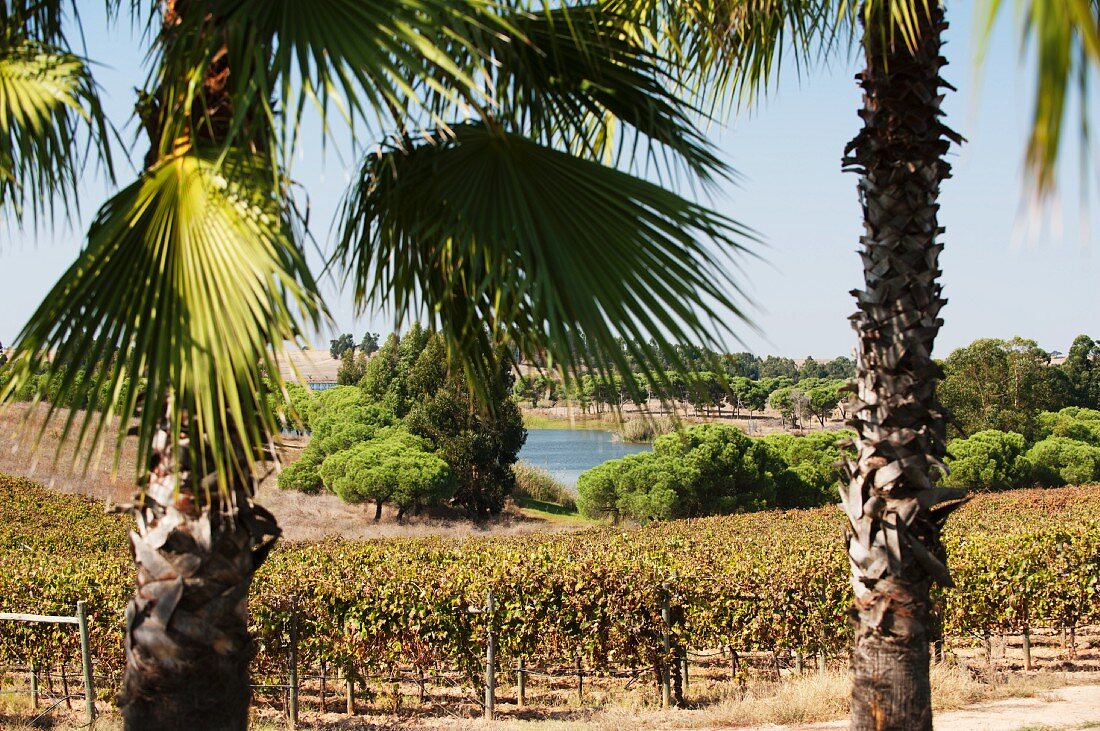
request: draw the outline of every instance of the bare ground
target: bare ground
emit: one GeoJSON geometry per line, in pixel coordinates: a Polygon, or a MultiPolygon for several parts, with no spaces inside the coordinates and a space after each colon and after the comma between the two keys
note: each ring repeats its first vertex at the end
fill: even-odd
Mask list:
{"type": "MultiPolygon", "coordinates": [[[[638,702],[636,696],[617,696],[598,707],[581,708],[570,704],[519,711],[505,706],[497,720],[489,722],[472,714],[454,713],[439,705],[427,713],[402,708],[397,712],[374,709],[363,715],[349,716],[330,707],[330,711],[303,713],[297,728],[333,731],[621,731],[628,728],[650,731],[717,731],[724,728],[745,731],[831,731],[847,728],[846,698],[848,690],[845,676],[833,672],[827,676],[785,682],[780,689],[749,690],[743,697],[728,697],[701,708],[665,711],[638,702]],[[787,721],[801,713],[832,719],[805,723],[787,721]]],[[[1063,731],[1100,728],[1100,677],[1091,677],[1042,674],[1016,678],[1004,684],[983,687],[933,674],[936,731],[1063,731]]],[[[28,699],[0,701],[0,728],[22,731],[38,728],[74,731],[85,727],[81,701],[74,701],[71,711],[62,706],[45,713],[30,711],[28,699]]],[[[254,731],[282,731],[289,727],[281,713],[257,703],[252,725],[254,731]]],[[[93,726],[100,731],[120,731],[121,720],[105,703],[99,703],[100,720],[93,726]]]]}

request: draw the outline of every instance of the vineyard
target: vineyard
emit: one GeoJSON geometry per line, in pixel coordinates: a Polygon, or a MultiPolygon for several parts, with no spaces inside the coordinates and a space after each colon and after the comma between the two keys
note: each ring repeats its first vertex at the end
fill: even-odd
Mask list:
{"type": "MultiPolygon", "coordinates": [[[[460,672],[462,684],[479,688],[489,628],[500,667],[578,666],[593,674],[658,669],[677,651],[710,649],[838,655],[848,647],[848,567],[841,543],[842,517],[834,508],[660,523],[630,530],[605,527],[567,535],[464,540],[411,539],[359,542],[333,540],[279,546],[259,575],[250,602],[259,648],[257,671],[275,674],[284,666],[288,629],[293,619],[299,663],[358,679],[404,669],[432,673],[442,668],[460,672]],[[493,614],[478,611],[490,589],[496,604],[493,614]]],[[[952,519],[945,539],[958,588],[938,594],[942,631],[949,641],[992,633],[1100,624],[1100,486],[979,495],[952,519]]],[[[48,491],[24,479],[0,477],[0,612],[70,613],[77,600],[86,601],[91,618],[91,643],[103,698],[121,675],[123,610],[132,586],[126,519],[104,513],[103,504],[48,491]]],[[[75,633],[54,627],[18,625],[0,632],[0,666],[49,665],[78,654],[75,633]]]]}

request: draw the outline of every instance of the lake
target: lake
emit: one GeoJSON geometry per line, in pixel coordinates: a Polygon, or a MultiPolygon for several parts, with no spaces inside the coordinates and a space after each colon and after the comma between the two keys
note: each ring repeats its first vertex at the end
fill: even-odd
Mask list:
{"type": "Polygon", "coordinates": [[[606,461],[641,452],[650,451],[652,447],[648,444],[627,444],[617,440],[611,432],[601,430],[583,429],[533,429],[528,431],[527,441],[519,454],[519,459],[548,471],[558,480],[574,488],[581,473],[606,461]]]}

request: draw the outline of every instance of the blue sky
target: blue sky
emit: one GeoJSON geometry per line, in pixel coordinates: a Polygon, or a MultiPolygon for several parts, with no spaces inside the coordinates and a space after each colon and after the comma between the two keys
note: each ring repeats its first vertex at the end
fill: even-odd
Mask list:
{"type": "MultiPolygon", "coordinates": [[[[948,4],[949,29],[945,54],[952,62],[943,75],[959,90],[944,101],[948,123],[969,140],[951,153],[955,176],[943,185],[940,222],[947,228],[941,262],[947,305],[935,355],[942,356],[978,337],[1029,337],[1048,349],[1065,351],[1079,332],[1100,336],[1100,251],[1100,178],[1095,153],[1088,165],[1091,202],[1083,206],[1076,146],[1071,144],[1064,159],[1058,200],[1040,215],[1029,212],[1022,162],[1030,109],[1030,67],[1020,62],[1013,24],[1000,23],[981,73],[975,65],[970,2],[948,4]]],[[[771,95],[751,113],[733,114],[709,136],[742,178],[714,195],[713,207],[762,233],[761,260],[745,260],[740,278],[752,303],[748,309],[760,332],[738,328],[749,351],[795,357],[849,354],[855,342],[846,317],[855,309],[848,293],[862,280],[857,249],[861,229],[855,175],[840,173],[841,150],[858,129],[859,93],[853,78],[860,65],[854,54],[800,74],[786,68],[771,95]]],[[[84,227],[110,191],[90,174],[81,195],[81,221],[49,232],[16,234],[0,247],[0,342],[9,345],[27,317],[78,253],[84,227]]],[[[105,94],[108,113],[120,128],[129,118],[135,95],[144,78],[142,44],[126,21],[109,30],[94,3],[84,14],[88,51],[105,94]]],[[[316,142],[295,161],[294,177],[309,193],[316,235],[324,247],[330,222],[351,170],[351,156],[323,153],[316,142]]],[[[350,295],[326,282],[325,293],[339,331],[392,330],[393,322],[384,312],[354,319],[350,295]]],[[[142,136],[133,146],[132,159],[139,162],[148,144],[142,136]]],[[[137,173],[123,162],[119,182],[126,185],[137,173]]],[[[337,135],[336,150],[349,151],[347,132],[337,135]]],[[[135,126],[131,120],[122,130],[127,145],[133,141],[135,126]]],[[[330,332],[315,335],[314,345],[326,347],[330,332]]]]}

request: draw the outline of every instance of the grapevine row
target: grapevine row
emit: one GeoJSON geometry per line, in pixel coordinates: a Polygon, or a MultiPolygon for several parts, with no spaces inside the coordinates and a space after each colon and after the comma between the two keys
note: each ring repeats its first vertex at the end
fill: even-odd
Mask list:
{"type": "MultiPolygon", "coordinates": [[[[498,607],[492,619],[500,662],[552,663],[579,658],[590,668],[651,667],[663,661],[661,603],[672,605],[675,642],[680,647],[839,653],[850,643],[846,614],[851,595],[838,511],[827,508],[661,523],[638,529],[603,528],[546,536],[451,540],[427,538],[285,544],[275,551],[257,578],[251,597],[252,624],[259,644],[258,667],[279,665],[289,615],[297,613],[300,662],[326,665],[358,676],[397,668],[459,667],[475,678],[484,654],[487,616],[473,611],[491,587],[498,607]]],[[[946,636],[1050,625],[1072,626],[1100,620],[1100,487],[1017,491],[977,498],[954,518],[945,537],[957,588],[939,593],[940,618],[946,636]]],[[[124,519],[103,514],[102,505],[75,496],[54,494],[25,480],[0,477],[0,611],[62,613],[83,598],[90,608],[96,672],[117,673],[122,667],[122,613],[132,585],[124,519]]],[[[50,664],[76,653],[73,634],[44,626],[7,627],[0,635],[0,663],[50,664]]]]}

